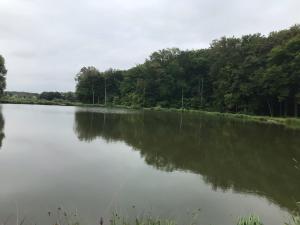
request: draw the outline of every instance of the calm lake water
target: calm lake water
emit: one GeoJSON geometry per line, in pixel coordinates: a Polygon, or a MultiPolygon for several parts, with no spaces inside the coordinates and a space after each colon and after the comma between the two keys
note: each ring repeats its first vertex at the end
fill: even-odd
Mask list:
{"type": "Polygon", "coordinates": [[[91,108],[20,105],[2,105],[0,116],[0,180],[0,223],[10,216],[11,223],[15,224],[17,210],[20,218],[25,216],[27,221],[40,224],[48,224],[55,220],[47,215],[48,210],[55,212],[58,206],[73,212],[78,212],[82,221],[89,225],[96,224],[100,217],[108,218],[112,211],[116,209],[124,216],[139,216],[149,214],[177,220],[181,223],[195,221],[201,224],[232,225],[236,223],[237,217],[257,213],[267,225],[281,224],[288,219],[300,198],[300,132],[277,126],[227,120],[193,114],[168,113],[164,112],[146,112],[91,108]]]}

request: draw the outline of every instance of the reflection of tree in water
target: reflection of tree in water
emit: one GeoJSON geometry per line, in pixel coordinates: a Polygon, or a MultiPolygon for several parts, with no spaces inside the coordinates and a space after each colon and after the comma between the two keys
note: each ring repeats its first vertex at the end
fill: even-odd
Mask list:
{"type": "Polygon", "coordinates": [[[2,146],[2,142],[5,136],[4,131],[4,124],[5,126],[4,118],[2,113],[2,109],[0,105],[0,149],[2,146]]]}
{"type": "Polygon", "coordinates": [[[300,200],[300,172],[295,165],[300,159],[300,143],[299,132],[276,126],[226,120],[186,114],[181,118],[180,114],[172,113],[145,112],[144,114],[107,114],[83,112],[78,111],[75,115],[75,131],[81,141],[91,141],[99,136],[109,141],[121,140],[140,152],[147,164],[166,171],[179,170],[190,171],[202,175],[207,183],[211,184],[213,188],[226,190],[232,187],[234,191],[255,193],[266,197],[280,206],[293,210],[296,202],[300,200]]]}

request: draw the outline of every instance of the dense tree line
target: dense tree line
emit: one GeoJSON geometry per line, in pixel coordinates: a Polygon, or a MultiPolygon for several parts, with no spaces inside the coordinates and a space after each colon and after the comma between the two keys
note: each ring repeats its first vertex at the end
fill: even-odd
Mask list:
{"type": "Polygon", "coordinates": [[[4,58],[0,55],[0,95],[3,95],[3,93],[6,87],[6,78],[7,70],[5,66],[5,62],[4,58]]]}
{"type": "Polygon", "coordinates": [[[153,53],[144,63],[124,71],[111,69],[100,73],[95,67],[83,67],[76,77],[76,93],[79,100],[88,103],[117,104],[134,106],[151,107],[159,106],[164,107],[214,110],[222,112],[241,112],[251,114],[259,114],[275,116],[297,116],[300,102],[300,25],[295,25],[289,29],[270,33],[267,37],[260,34],[246,35],[240,38],[232,37],[226,37],[213,41],[209,48],[200,50],[182,51],[176,48],[161,50],[153,53]]]}
{"type": "Polygon", "coordinates": [[[72,102],[76,101],[76,98],[75,93],[71,92],[43,92],[37,96],[39,97],[37,98],[50,101],[57,100],[64,100],[72,102]]]}
{"type": "Polygon", "coordinates": [[[12,99],[16,99],[23,100],[21,99],[34,100],[40,100],[55,101],[59,101],[76,102],[77,100],[76,96],[74,92],[43,92],[39,94],[39,93],[22,92],[14,91],[5,91],[4,96],[9,98],[12,99]]]}

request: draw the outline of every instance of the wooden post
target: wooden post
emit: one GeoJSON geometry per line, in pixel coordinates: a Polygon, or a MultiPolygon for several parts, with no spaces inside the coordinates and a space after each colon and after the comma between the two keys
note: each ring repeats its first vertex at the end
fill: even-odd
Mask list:
{"type": "Polygon", "coordinates": [[[107,96],[106,83],[106,77],[105,80],[105,105],[106,107],[107,100],[107,96]]]}
{"type": "Polygon", "coordinates": [[[273,113],[271,103],[270,104],[269,99],[267,102],[269,110],[270,116],[273,117],[273,113]]]}
{"type": "Polygon", "coordinates": [[[183,111],[184,100],[183,97],[183,86],[182,88],[182,100],[181,98],[182,102],[182,107],[181,107],[183,111]]]}
{"type": "Polygon", "coordinates": [[[295,97],[294,104],[294,115],[297,119],[298,115],[298,103],[296,98],[295,97]]]}
{"type": "Polygon", "coordinates": [[[94,97],[95,93],[94,90],[94,86],[92,86],[92,102],[94,105],[94,99],[95,95],[94,97]]]}
{"type": "Polygon", "coordinates": [[[204,81],[202,77],[201,82],[201,108],[203,105],[203,87],[204,81]]]}

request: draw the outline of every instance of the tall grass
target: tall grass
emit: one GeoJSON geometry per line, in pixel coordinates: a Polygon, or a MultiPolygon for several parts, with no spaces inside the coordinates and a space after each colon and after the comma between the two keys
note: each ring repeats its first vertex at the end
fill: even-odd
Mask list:
{"type": "Polygon", "coordinates": [[[261,222],[259,217],[254,215],[249,215],[251,216],[247,217],[240,218],[237,224],[238,225],[263,225],[263,223],[261,222]]]}
{"type": "Polygon", "coordinates": [[[297,216],[293,216],[291,221],[287,223],[284,224],[286,225],[300,225],[300,217],[298,214],[297,216]]]}
{"type": "MultiPolygon", "coordinates": [[[[122,217],[117,213],[113,213],[113,214],[109,222],[110,225],[176,225],[176,222],[172,220],[156,218],[154,218],[150,216],[138,218],[139,217],[135,218],[134,222],[130,222],[123,217],[122,217]]],[[[103,224],[101,224],[102,219],[101,221],[100,219],[100,225],[104,225],[103,224]]]]}
{"type": "Polygon", "coordinates": [[[292,216],[291,221],[290,220],[287,224],[286,222],[285,225],[300,225],[300,202],[297,202],[297,209],[295,211],[294,216],[292,216]]]}
{"type": "MultiPolygon", "coordinates": [[[[141,217],[137,217],[134,219],[129,220],[115,212],[111,216],[108,220],[104,220],[101,216],[98,221],[97,225],[177,225],[176,221],[168,219],[155,218],[151,216],[141,217]]],[[[57,212],[48,212],[49,217],[51,217],[52,221],[49,225],[90,225],[92,224],[87,224],[81,221],[79,216],[77,212],[71,213],[73,212],[68,212],[58,207],[57,212]]],[[[243,217],[239,218],[236,225],[263,225],[263,224],[259,217],[255,215],[249,215],[251,216],[243,217]]],[[[5,220],[0,222],[1,225],[7,225],[11,224],[22,225],[37,225],[37,223],[33,223],[25,219],[25,217],[19,220],[16,220],[20,223],[14,223],[11,217],[10,217],[5,220]]],[[[291,220],[281,225],[300,225],[300,215],[299,213],[294,216],[292,216],[291,220]]],[[[197,225],[198,223],[194,222],[186,225],[197,225]]]]}

